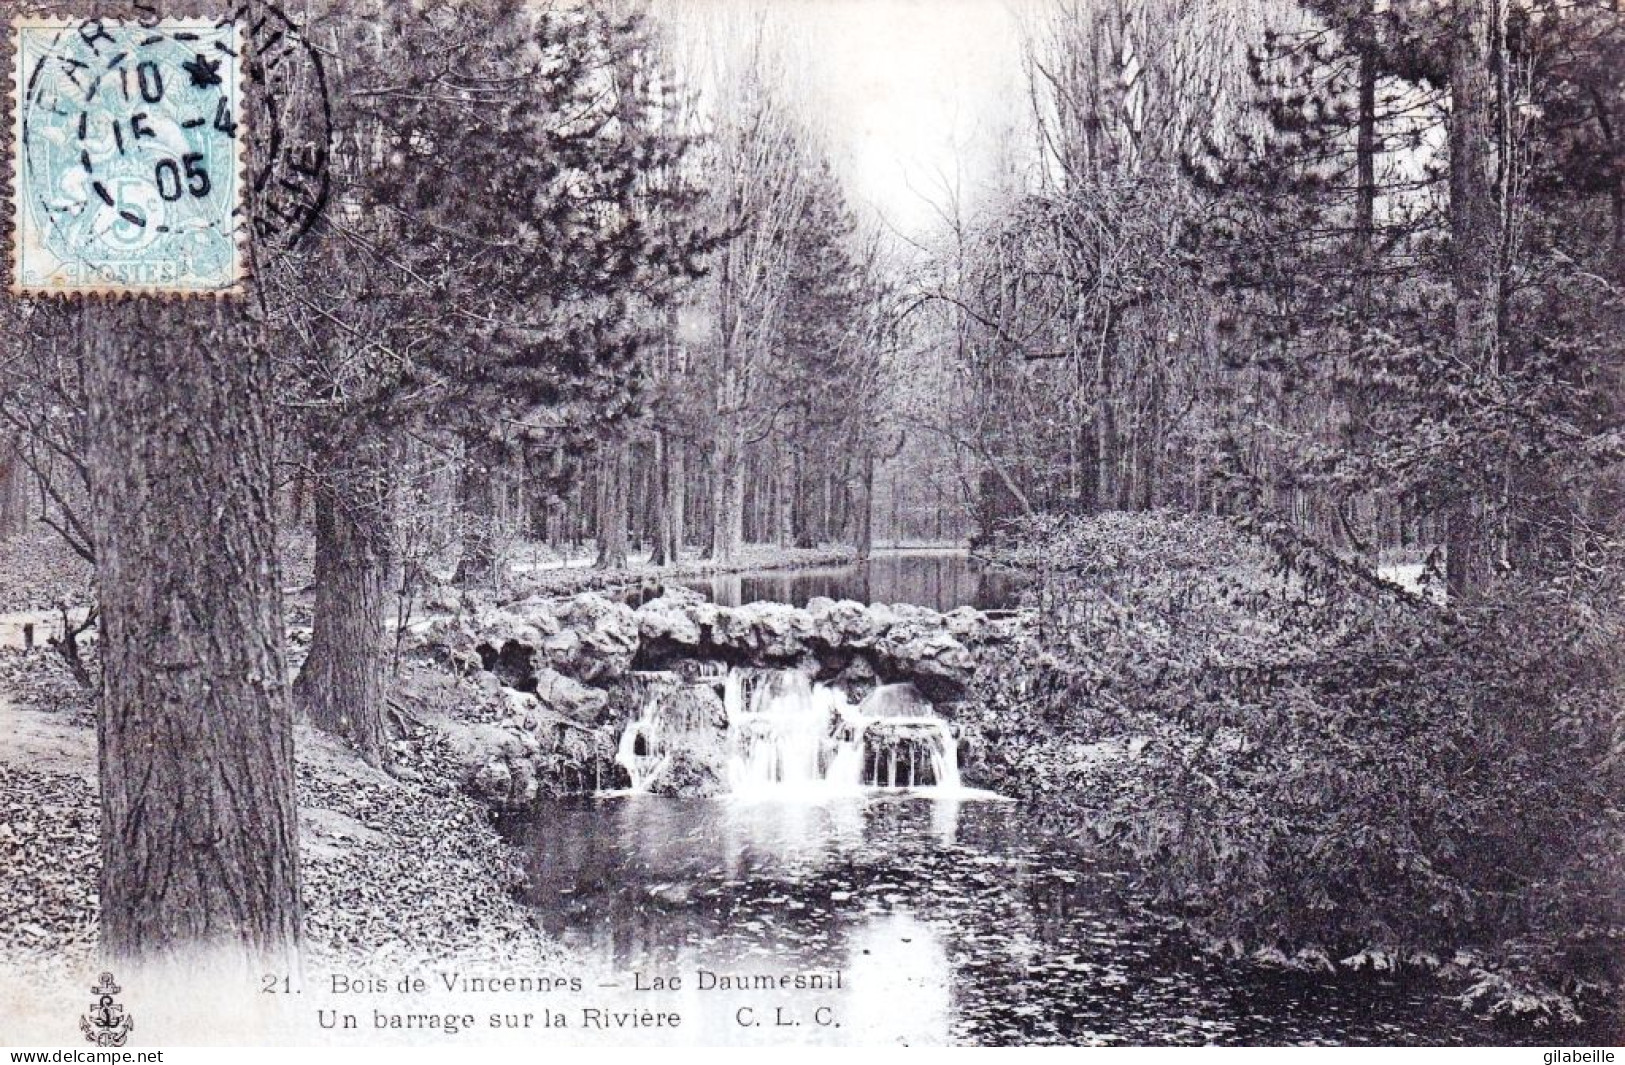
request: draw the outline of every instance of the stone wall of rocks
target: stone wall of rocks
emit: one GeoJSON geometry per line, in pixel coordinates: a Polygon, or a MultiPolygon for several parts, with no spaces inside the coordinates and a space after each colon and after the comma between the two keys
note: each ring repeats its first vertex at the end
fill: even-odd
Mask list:
{"type": "Polygon", "coordinates": [[[476,680],[500,706],[498,723],[455,726],[452,747],[467,775],[464,783],[493,806],[525,807],[539,795],[624,785],[624,772],[614,761],[621,730],[647,703],[655,678],[714,676],[731,666],[795,668],[818,680],[839,685],[856,701],[878,683],[911,682],[950,717],[953,702],[964,697],[981,657],[1013,640],[1027,620],[1023,614],[992,616],[966,607],[944,614],[921,607],[813,599],[805,609],[764,602],[733,608],[718,606],[687,590],[672,590],[636,608],[591,592],[560,600],[538,597],[465,615],[440,618],[413,627],[416,647],[476,680]]]}

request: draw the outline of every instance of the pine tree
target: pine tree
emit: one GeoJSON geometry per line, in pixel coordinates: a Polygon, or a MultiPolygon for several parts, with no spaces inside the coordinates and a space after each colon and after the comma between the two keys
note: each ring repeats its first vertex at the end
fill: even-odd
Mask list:
{"type": "Polygon", "coordinates": [[[647,175],[676,167],[688,143],[662,129],[657,114],[671,103],[636,72],[650,44],[641,19],[616,19],[592,9],[542,9],[514,0],[438,1],[405,10],[382,3],[339,6],[311,30],[333,41],[336,127],[334,208],[315,234],[318,247],[280,279],[294,373],[322,485],[316,494],[317,601],[311,651],[295,689],[316,724],[349,736],[370,760],[382,760],[382,631],[391,528],[392,437],[410,425],[463,442],[463,554],[457,579],[474,584],[496,580],[496,523],[505,472],[527,439],[581,453],[597,430],[636,409],[638,353],[658,341],[659,308],[696,269],[706,238],[680,221],[693,196],[679,184],[647,181],[647,175]]]}

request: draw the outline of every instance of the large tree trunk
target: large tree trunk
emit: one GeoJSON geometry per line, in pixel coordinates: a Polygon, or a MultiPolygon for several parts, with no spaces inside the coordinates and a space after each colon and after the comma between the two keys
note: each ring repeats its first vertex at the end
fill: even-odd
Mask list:
{"type": "Polygon", "coordinates": [[[221,959],[286,972],[296,956],[301,929],[292,721],[284,672],[283,625],[275,531],[270,359],[238,302],[137,300],[124,303],[85,301],[87,440],[102,622],[103,688],[99,734],[101,805],[100,938],[107,955],[128,960],[211,950],[221,959]]]}
{"type": "Polygon", "coordinates": [[[669,537],[667,549],[670,563],[676,565],[681,563],[681,554],[685,539],[687,517],[686,513],[687,493],[686,446],[683,441],[674,436],[666,440],[666,500],[664,512],[667,520],[669,537]]]}
{"type": "Polygon", "coordinates": [[[663,431],[655,430],[650,474],[651,478],[650,498],[651,518],[651,551],[650,562],[654,567],[672,564],[670,500],[669,480],[671,475],[667,461],[667,438],[663,431]]]}
{"type": "Polygon", "coordinates": [[[1356,215],[1355,224],[1356,252],[1363,260],[1372,253],[1375,228],[1376,185],[1375,167],[1378,150],[1376,94],[1379,70],[1375,35],[1377,17],[1376,0],[1366,0],[1356,28],[1356,44],[1359,55],[1359,74],[1356,149],[1356,215]]]}
{"type": "Polygon", "coordinates": [[[745,484],[741,434],[736,423],[725,421],[718,426],[715,460],[713,526],[711,558],[716,562],[730,564],[738,560],[744,537],[745,484]]]}
{"type": "Polygon", "coordinates": [[[462,514],[461,557],[453,579],[456,584],[466,587],[495,587],[499,582],[498,566],[499,530],[498,481],[502,462],[501,445],[478,432],[465,437],[464,458],[459,480],[459,503],[462,514]]]}
{"type": "Polygon", "coordinates": [[[315,601],[310,651],[293,686],[295,704],[316,728],[349,740],[370,765],[385,765],[388,752],[384,708],[387,661],[384,624],[392,548],[392,450],[377,433],[367,432],[341,444],[325,457],[322,479],[315,485],[315,601]]]}
{"type": "Polygon", "coordinates": [[[628,526],[630,467],[630,443],[622,440],[605,446],[601,471],[600,502],[597,512],[596,536],[598,545],[597,568],[625,569],[629,561],[628,526]]]}
{"type": "Polygon", "coordinates": [[[1112,313],[1097,344],[1096,373],[1097,401],[1095,422],[1096,434],[1096,511],[1119,509],[1123,505],[1118,495],[1117,465],[1120,459],[1115,407],[1113,374],[1118,323],[1117,315],[1112,313]]]}
{"type": "Polygon", "coordinates": [[[797,459],[793,445],[786,443],[779,448],[776,475],[777,484],[774,541],[782,547],[795,547],[795,533],[796,501],[798,490],[797,459]]]}
{"type": "Polygon", "coordinates": [[[854,536],[857,560],[866,560],[871,556],[873,548],[873,530],[874,486],[876,474],[876,460],[873,452],[867,452],[861,457],[860,482],[860,497],[855,507],[855,527],[854,536]]]}
{"type": "MultiPolygon", "coordinates": [[[[1371,319],[1375,283],[1376,229],[1376,163],[1380,147],[1377,124],[1377,88],[1379,73],[1376,0],[1366,0],[1354,30],[1359,64],[1356,152],[1356,196],[1353,253],[1360,270],[1355,297],[1360,319],[1371,319]]],[[[1358,529],[1359,496],[1351,490],[1342,490],[1333,504],[1352,548],[1369,571],[1376,572],[1380,539],[1376,529],[1358,529]]],[[[1348,415],[1343,430],[1344,447],[1356,455],[1364,449],[1369,409],[1368,389],[1357,385],[1345,390],[1348,415]]],[[[1352,365],[1351,380],[1364,381],[1364,367],[1352,365]]]]}
{"type": "MultiPolygon", "coordinates": [[[[1496,0],[1458,0],[1454,6],[1451,47],[1451,110],[1449,123],[1452,271],[1455,300],[1454,347],[1457,361],[1484,374],[1499,374],[1504,368],[1500,329],[1502,292],[1500,259],[1494,250],[1501,247],[1501,219],[1496,197],[1498,161],[1496,157],[1498,93],[1491,66],[1491,38],[1497,39],[1496,0]]],[[[1490,576],[1489,514],[1482,487],[1468,483],[1450,512],[1447,531],[1446,587],[1454,597],[1481,588],[1490,576]]]]}
{"type": "Polygon", "coordinates": [[[18,535],[27,530],[29,514],[27,491],[28,478],[26,464],[10,444],[0,444],[0,540],[18,535]]]}
{"type": "Polygon", "coordinates": [[[654,467],[654,480],[651,503],[656,512],[652,564],[659,566],[679,564],[683,534],[685,493],[682,443],[676,437],[658,431],[655,438],[654,467]]]}
{"type": "Polygon", "coordinates": [[[795,495],[794,546],[805,549],[815,547],[820,539],[817,527],[819,520],[817,502],[818,495],[826,481],[826,475],[817,464],[807,464],[803,456],[804,465],[799,478],[795,495]]]}

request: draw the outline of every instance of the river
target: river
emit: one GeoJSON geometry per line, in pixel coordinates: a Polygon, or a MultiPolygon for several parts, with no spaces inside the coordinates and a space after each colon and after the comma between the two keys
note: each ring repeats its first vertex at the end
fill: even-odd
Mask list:
{"type": "Polygon", "coordinates": [[[740,1003],[764,1019],[785,1002],[795,1039],[831,1042],[934,1044],[1281,1044],[1502,1043],[1507,1035],[1460,1013],[1421,984],[1288,973],[1205,956],[1129,887],[1127,871],[1031,829],[1016,803],[873,795],[791,802],[623,797],[556,802],[511,831],[528,856],[526,898],[540,910],[546,927],[576,955],[608,972],[687,973],[691,988],[699,970],[722,974],[841,972],[840,991],[711,998],[727,1007],[699,1019],[708,1038],[739,1038],[735,1017],[740,1003]]]}
{"type": "Polygon", "coordinates": [[[866,562],[832,566],[726,574],[678,582],[723,606],[737,606],[756,601],[781,602],[800,607],[816,596],[862,602],[908,603],[945,611],[966,605],[985,610],[1018,607],[1023,582],[1018,575],[986,565],[961,550],[906,549],[878,552],[866,562]]]}
{"type": "MultiPolygon", "coordinates": [[[[705,1043],[763,1040],[930,1044],[1501,1044],[1519,1036],[1465,1015],[1428,985],[1389,978],[1295,972],[1207,955],[1133,887],[1130,867],[1036,828],[1020,804],[956,791],[769,789],[711,800],[627,794],[553,802],[504,830],[526,855],[525,895],[549,930],[580,958],[606,973],[685,973],[690,994],[700,974],[840,973],[839,990],[705,1000],[697,1018],[705,1043]],[[786,1028],[752,1027],[782,1015],[786,1028]]],[[[1018,588],[957,554],[884,555],[863,566],[721,578],[705,592],[725,604],[770,599],[800,604],[813,595],[951,607],[1010,605],[1018,588]]]]}

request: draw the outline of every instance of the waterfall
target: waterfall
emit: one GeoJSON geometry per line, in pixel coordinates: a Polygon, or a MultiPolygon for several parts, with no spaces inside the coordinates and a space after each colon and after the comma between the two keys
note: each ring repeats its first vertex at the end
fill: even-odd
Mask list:
{"type": "Polygon", "coordinates": [[[734,794],[780,794],[797,792],[855,790],[864,788],[957,790],[960,786],[956,739],[950,727],[911,684],[883,685],[855,708],[839,689],[815,683],[796,671],[734,671],[726,678],[724,698],[729,732],[728,784],[734,794]]]}
{"type": "Polygon", "coordinates": [[[874,789],[963,794],[959,772],[957,738],[952,728],[912,684],[883,684],[855,707],[839,688],[813,682],[799,671],[734,668],[723,677],[720,705],[710,682],[667,680],[656,685],[653,673],[638,717],[625,726],[615,760],[628,770],[632,792],[663,791],[670,794],[728,794],[765,797],[816,796],[874,789]],[[696,769],[702,769],[713,791],[694,792],[696,769]]]}
{"type": "Polygon", "coordinates": [[[668,760],[662,735],[665,723],[664,701],[655,696],[646,700],[639,718],[631,722],[623,733],[617,751],[616,762],[626,768],[629,774],[633,791],[646,791],[664,769],[668,760]]]}
{"type": "Polygon", "coordinates": [[[627,770],[633,791],[649,791],[656,782],[675,775],[678,779],[667,783],[680,788],[685,775],[684,762],[692,763],[697,753],[718,746],[720,730],[724,727],[721,704],[711,683],[687,681],[673,672],[644,672],[632,674],[630,688],[643,703],[638,717],[629,723],[621,735],[615,761],[627,770]]]}

